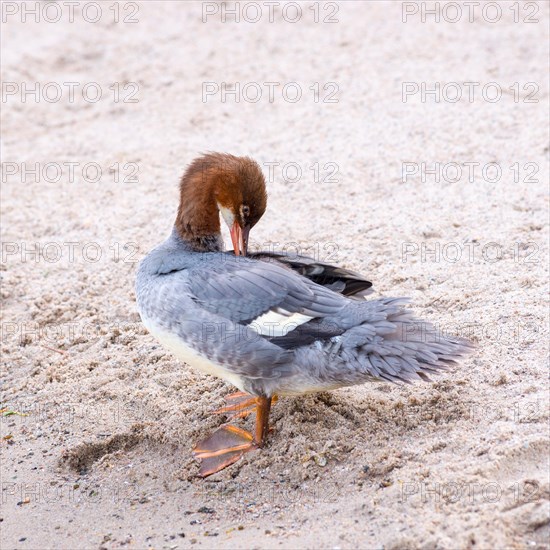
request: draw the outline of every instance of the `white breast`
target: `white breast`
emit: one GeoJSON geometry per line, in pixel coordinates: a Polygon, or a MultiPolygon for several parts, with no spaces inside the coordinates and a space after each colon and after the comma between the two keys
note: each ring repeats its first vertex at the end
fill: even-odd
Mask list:
{"type": "Polygon", "coordinates": [[[184,342],[178,335],[163,328],[149,319],[142,318],[143,323],[149,331],[164,347],[170,351],[181,361],[208,374],[210,374],[228,381],[242,391],[245,391],[243,387],[244,381],[242,377],[230,371],[225,367],[211,361],[198,353],[184,342]]]}

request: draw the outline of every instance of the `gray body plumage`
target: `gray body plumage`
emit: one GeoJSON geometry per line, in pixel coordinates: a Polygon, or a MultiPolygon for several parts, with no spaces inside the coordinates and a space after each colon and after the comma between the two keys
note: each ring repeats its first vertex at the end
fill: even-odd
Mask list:
{"type": "MultiPolygon", "coordinates": [[[[264,396],[298,394],[353,385],[375,380],[410,382],[444,369],[470,350],[470,344],[465,340],[439,334],[431,324],[415,319],[405,305],[407,300],[402,298],[356,299],[352,295],[371,286],[357,274],[302,258],[289,259],[278,255],[260,254],[244,257],[222,252],[192,252],[174,230],[168,239],[144,258],[138,269],[136,287],[138,309],[145,326],[181,359],[188,360],[181,350],[183,345],[196,353],[197,362],[206,361],[214,366],[209,372],[225,378],[245,392],[264,396]]],[[[212,248],[220,250],[220,243],[213,243],[212,248]]]]}

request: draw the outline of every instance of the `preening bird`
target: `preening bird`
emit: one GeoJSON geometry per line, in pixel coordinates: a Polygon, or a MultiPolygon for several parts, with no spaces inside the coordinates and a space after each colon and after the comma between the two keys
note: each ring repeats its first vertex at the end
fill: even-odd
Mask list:
{"type": "Polygon", "coordinates": [[[373,285],[358,273],[302,256],[263,252],[247,254],[250,231],[263,215],[267,204],[265,180],[258,164],[249,158],[216,153],[210,153],[195,159],[183,174],[180,184],[180,201],[174,226],[169,237],[146,256],[139,265],[136,281],[137,306],[144,325],[173,354],[188,365],[224,379],[241,391],[229,396],[227,406],[217,411],[239,417],[256,411],[255,430],[253,434],[234,424],[226,424],[195,446],[194,455],[201,460],[200,476],[210,475],[233,463],[247,452],[263,446],[267,434],[270,408],[275,396],[298,395],[376,381],[405,382],[423,380],[453,364],[472,349],[468,340],[441,334],[429,323],[415,318],[403,298],[362,296],[373,285]],[[225,252],[220,230],[220,214],[229,228],[234,250],[225,252]]]}

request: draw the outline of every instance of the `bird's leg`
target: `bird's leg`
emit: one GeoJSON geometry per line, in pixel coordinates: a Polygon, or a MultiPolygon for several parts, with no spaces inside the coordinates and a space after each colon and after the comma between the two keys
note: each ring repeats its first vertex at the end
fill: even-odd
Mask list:
{"type": "Polygon", "coordinates": [[[266,436],[268,432],[268,427],[269,417],[272,400],[272,398],[258,397],[258,402],[256,414],[255,436],[254,440],[256,445],[261,448],[262,447],[266,436]]]}
{"type": "Polygon", "coordinates": [[[199,473],[200,477],[206,477],[221,470],[237,461],[247,452],[254,450],[263,446],[268,429],[268,421],[272,398],[260,397],[251,397],[251,409],[256,408],[256,422],[254,435],[236,426],[228,424],[221,427],[204,440],[195,445],[193,452],[195,458],[202,459],[199,473]]]}

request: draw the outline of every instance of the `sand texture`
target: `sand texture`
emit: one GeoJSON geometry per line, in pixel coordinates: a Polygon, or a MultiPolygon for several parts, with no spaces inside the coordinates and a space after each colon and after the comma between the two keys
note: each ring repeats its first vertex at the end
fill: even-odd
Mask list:
{"type": "Polygon", "coordinates": [[[204,7],[221,10],[221,3],[161,2],[119,4],[118,24],[113,2],[102,2],[103,17],[95,24],[85,21],[80,3],[70,23],[65,7],[58,23],[7,14],[2,27],[2,371],[1,464],[3,549],[361,548],[376,549],[549,549],[548,340],[548,2],[520,2],[517,24],[511,2],[499,2],[502,18],[492,23],[478,11],[471,23],[465,10],[457,23],[411,14],[404,23],[402,2],[301,3],[302,17],[291,24],[276,7],[273,23],[264,4],[261,21],[221,21],[221,11],[203,22],[204,7]],[[206,480],[199,479],[191,445],[224,421],[211,413],[234,388],[179,362],[147,333],[136,312],[133,285],[138,260],[169,234],[178,204],[178,180],[186,165],[204,150],[249,155],[260,163],[268,180],[268,212],[252,232],[252,247],[294,250],[364,273],[373,282],[376,296],[410,296],[414,310],[443,329],[472,338],[477,353],[433,382],[407,386],[371,384],[306,397],[281,399],[274,407],[268,446],[206,480]],[[435,162],[459,164],[463,174],[456,182],[452,164],[441,174],[429,173],[435,162]],[[240,82],[239,100],[212,90],[240,82]],[[22,85],[40,85],[40,97],[22,94],[22,85]],[[428,90],[447,85],[443,96],[422,95],[422,82],[428,90]],[[493,103],[494,92],[486,83],[498,83],[502,97],[493,103]],[[472,102],[464,82],[477,82],[472,102]],[[77,82],[71,102],[65,82],[77,82]],[[535,6],[537,23],[524,22],[535,6]],[[99,87],[102,98],[90,100],[99,87]]]}

